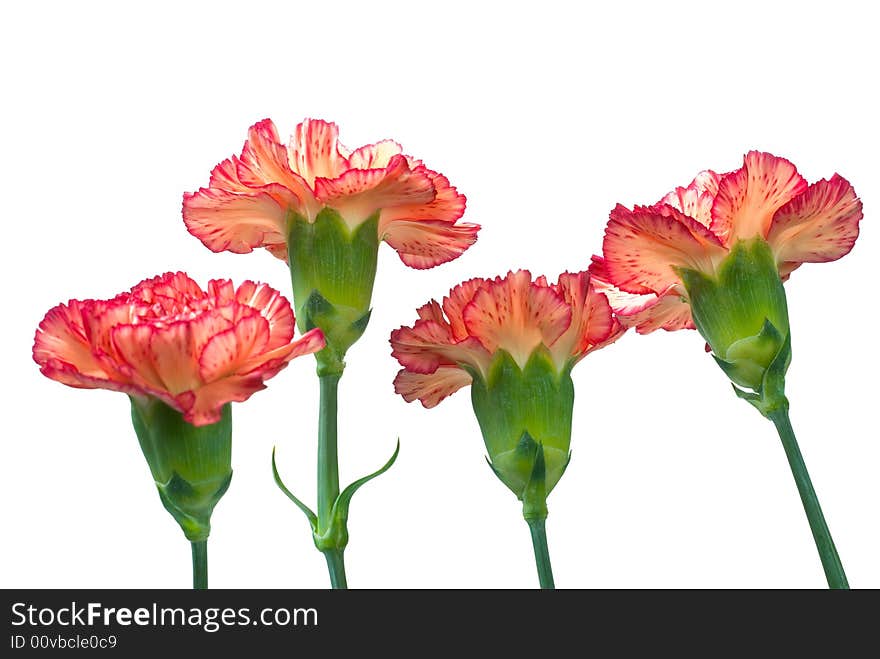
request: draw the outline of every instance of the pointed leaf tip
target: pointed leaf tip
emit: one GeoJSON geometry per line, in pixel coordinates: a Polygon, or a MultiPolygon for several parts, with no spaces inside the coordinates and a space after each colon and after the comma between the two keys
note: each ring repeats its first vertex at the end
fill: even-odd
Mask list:
{"type": "Polygon", "coordinates": [[[273,476],[276,484],[281,490],[306,516],[314,534],[317,530],[317,517],[314,512],[288,489],[283,482],[278,472],[275,457],[276,449],[273,445],[271,464],[272,463],[273,476]]]}
{"type": "Polygon", "coordinates": [[[400,442],[398,437],[394,452],[387,462],[378,470],[353,482],[344,489],[339,495],[334,503],[332,512],[333,524],[340,523],[344,525],[347,519],[350,503],[353,496],[360,487],[389,470],[396,460],[399,454],[400,442]]]}

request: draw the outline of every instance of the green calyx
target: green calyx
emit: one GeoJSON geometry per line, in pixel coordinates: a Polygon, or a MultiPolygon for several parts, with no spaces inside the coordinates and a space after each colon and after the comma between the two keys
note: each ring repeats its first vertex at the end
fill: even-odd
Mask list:
{"type": "Polygon", "coordinates": [[[131,396],[131,405],[133,426],[164,506],[179,524],[188,540],[198,542],[206,540],[210,532],[210,520],[214,507],[229,487],[232,475],[231,462],[231,409],[229,403],[223,407],[220,421],[210,425],[196,427],[185,421],[180,413],[157,399],[131,396]]]}
{"type": "Polygon", "coordinates": [[[485,377],[473,369],[472,404],[480,426],[489,456],[490,465],[497,476],[522,502],[525,518],[546,517],[546,498],[561,478],[569,462],[574,391],[569,365],[559,372],[548,350],[541,345],[530,356],[522,369],[508,352],[501,350],[496,353],[485,377]]]}
{"type": "Polygon", "coordinates": [[[737,395],[748,400],[765,414],[784,404],[784,378],[791,359],[790,331],[785,292],[772,251],[763,238],[757,237],[747,241],[739,240],[719,267],[715,277],[685,267],[677,270],[687,291],[695,325],[712,349],[715,360],[733,382],[737,395]],[[752,391],[743,391],[738,386],[752,391]]]}
{"type": "Polygon", "coordinates": [[[294,213],[289,220],[288,253],[298,328],[303,332],[318,327],[323,331],[328,345],[316,355],[319,374],[341,373],[344,368],[344,357],[347,351],[362,335],[369,321],[372,290],[376,273],[379,241],[377,212],[353,229],[349,227],[337,211],[326,207],[318,213],[313,223],[294,213]]]}

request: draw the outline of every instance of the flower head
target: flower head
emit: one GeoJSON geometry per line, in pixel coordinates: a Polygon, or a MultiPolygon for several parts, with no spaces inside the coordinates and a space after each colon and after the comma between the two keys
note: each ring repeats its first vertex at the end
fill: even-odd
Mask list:
{"type": "Polygon", "coordinates": [[[246,280],[236,289],[230,280],[210,280],[205,291],[184,273],[178,272],[151,278],[110,300],[73,300],[49,310],[36,333],[32,355],[45,376],[73,387],[106,389],[124,392],[135,398],[155,398],[181,413],[184,419],[197,427],[220,421],[222,406],[231,401],[242,402],[259,389],[294,357],[315,352],[325,346],[321,332],[315,329],[294,341],[294,318],[289,302],[275,290],[246,280]]]}
{"type": "Polygon", "coordinates": [[[607,294],[622,323],[644,334],[658,329],[674,330],[694,327],[688,293],[682,279],[682,270],[695,271],[715,278],[736,245],[757,238],[767,242],[780,277],[784,280],[802,263],[834,261],[848,253],[855,243],[863,208],[852,186],[837,174],[809,185],[790,161],[765,153],[753,151],[745,155],[742,168],[723,175],[708,170],[701,173],[686,187],[678,187],[652,206],[637,206],[630,210],[620,205],[613,209],[606,229],[602,258],[595,256],[590,270],[600,290],[607,294]]]}
{"type": "Polygon", "coordinates": [[[615,341],[624,330],[613,316],[606,297],[596,290],[586,272],[561,274],[556,284],[549,284],[544,276],[533,281],[529,271],[521,270],[495,279],[474,278],[454,287],[440,304],[433,300],[418,309],[419,320],[411,327],[402,327],[391,334],[392,353],[404,367],[395,380],[396,391],[409,402],[419,399],[425,407],[434,407],[444,398],[472,382],[474,373],[485,379],[498,352],[505,351],[520,368],[524,369],[536,350],[544,351],[557,374],[567,370],[588,353],[615,341]]]}
{"type": "Polygon", "coordinates": [[[470,385],[472,403],[495,475],[522,500],[526,518],[546,516],[546,497],[560,479],[568,463],[574,395],[571,368],[587,354],[616,340],[624,330],[614,317],[605,296],[595,290],[587,273],[563,273],[556,284],[549,284],[543,276],[533,281],[529,271],[518,271],[493,279],[471,279],[452,289],[441,305],[433,300],[418,310],[419,320],[411,327],[402,327],[391,334],[392,353],[404,367],[395,378],[395,390],[409,402],[419,399],[425,407],[432,407],[463,386],[470,385]]]}
{"type": "Polygon", "coordinates": [[[479,225],[457,222],[464,212],[465,200],[442,174],[430,170],[420,161],[402,153],[402,147],[390,139],[351,150],[338,143],[338,127],[333,123],[308,119],[298,125],[288,145],[282,144],[274,123],[267,118],[251,127],[241,154],[221,162],[212,170],[208,187],[184,195],[183,216],[188,230],[213,251],[250,252],[257,247],[265,247],[278,258],[287,259],[291,217],[313,222],[325,207],[336,211],[352,231],[378,213],[378,237],[393,247],[405,264],[415,268],[429,268],[456,258],[475,242],[479,225]]]}

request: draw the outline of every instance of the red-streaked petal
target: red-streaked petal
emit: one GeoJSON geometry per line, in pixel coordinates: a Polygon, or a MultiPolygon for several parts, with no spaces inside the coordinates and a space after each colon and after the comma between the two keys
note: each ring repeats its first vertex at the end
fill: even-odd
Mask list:
{"type": "Polygon", "coordinates": [[[221,379],[204,385],[194,390],[183,392],[176,397],[177,406],[183,413],[183,418],[192,425],[201,426],[215,423],[220,420],[223,406],[230,402],[244,402],[254,393],[266,388],[262,378],[256,374],[251,375],[238,375],[221,379]]]}
{"type": "Polygon", "coordinates": [[[299,174],[313,188],[317,177],[335,179],[351,167],[338,142],[338,128],[336,124],[321,120],[307,119],[297,126],[289,144],[289,164],[293,172],[299,174]]]}
{"type": "Polygon", "coordinates": [[[216,306],[225,306],[231,304],[235,298],[236,290],[232,281],[228,279],[213,279],[208,282],[206,290],[207,295],[211,297],[216,306]]]}
{"type": "Polygon", "coordinates": [[[175,396],[183,392],[193,390],[202,384],[199,374],[198,355],[193,354],[193,343],[190,322],[178,321],[161,328],[155,327],[149,341],[152,364],[166,391],[175,396]]]}
{"type": "Polygon", "coordinates": [[[520,366],[524,366],[533,350],[542,343],[547,346],[552,345],[570,325],[572,318],[571,309],[557,292],[549,288],[533,285],[529,271],[521,270],[488,282],[478,290],[463,312],[464,322],[469,334],[477,339],[491,354],[500,349],[507,350],[520,366]]]}
{"type": "Polygon", "coordinates": [[[153,391],[125,381],[88,376],[79,372],[71,365],[51,358],[41,369],[41,373],[53,380],[71,387],[81,389],[100,389],[125,393],[129,395],[146,396],[154,396],[179,409],[173,398],[163,391],[153,391]]]}
{"type": "Polygon", "coordinates": [[[430,179],[435,191],[435,197],[427,203],[407,204],[383,209],[380,219],[380,234],[387,232],[389,226],[398,220],[435,220],[453,223],[463,215],[466,205],[466,197],[458,192],[449,182],[446,177],[421,165],[415,166],[410,161],[410,166],[414,171],[425,175],[430,179]]]}
{"type": "Polygon", "coordinates": [[[51,369],[67,376],[73,371],[95,378],[109,378],[110,376],[95,357],[85,332],[83,316],[84,307],[88,310],[89,303],[71,299],[67,305],[60,304],[48,311],[40,323],[35,335],[32,354],[34,360],[46,375],[46,366],[52,363],[51,369]],[[74,371],[62,369],[58,363],[69,365],[74,371]]]}
{"type": "Polygon", "coordinates": [[[387,167],[392,157],[402,153],[402,146],[393,140],[383,140],[378,143],[364,146],[354,150],[348,158],[349,167],[353,169],[382,169],[387,167]]]}
{"type": "MultiPolygon", "coordinates": [[[[219,163],[211,172],[209,180],[209,187],[222,189],[229,192],[248,193],[253,193],[252,187],[247,185],[242,182],[239,176],[239,169],[242,165],[240,160],[234,156],[219,163]]],[[[264,182],[259,185],[266,184],[264,182]]]]}
{"type": "Polygon", "coordinates": [[[253,194],[237,194],[209,188],[201,188],[197,193],[184,193],[183,218],[188,231],[204,243],[213,252],[229,251],[235,253],[248,253],[257,247],[284,248],[286,255],[287,208],[281,205],[271,196],[263,191],[253,194]]]}
{"type": "Polygon", "coordinates": [[[281,143],[276,127],[271,120],[265,119],[250,127],[236,170],[240,182],[247,186],[258,188],[276,183],[289,192],[286,199],[288,207],[307,213],[307,208],[313,205],[313,195],[308,183],[290,168],[288,149],[281,143]]]}
{"type": "Polygon", "coordinates": [[[658,297],[652,295],[654,299],[640,310],[627,314],[623,312],[618,312],[617,317],[624,327],[634,327],[639,334],[646,334],[659,329],[674,331],[682,329],[695,329],[689,305],[676,290],[670,290],[669,292],[658,297]]]}
{"type": "Polygon", "coordinates": [[[124,392],[135,396],[152,396],[181,411],[189,421],[201,424],[217,421],[220,407],[226,402],[244,400],[296,356],[317,351],[326,345],[322,333],[316,329],[292,343],[294,318],[288,302],[269,286],[246,281],[236,290],[229,280],[211,280],[205,292],[184,272],[170,272],[145,280],[111,300],[72,301],[49,312],[35,335],[34,357],[46,376],[77,388],[100,388],[124,392]]]}
{"type": "MultiPolygon", "coordinates": [[[[169,272],[141,281],[130,289],[130,296],[146,304],[151,305],[158,303],[171,303],[171,306],[177,306],[181,302],[204,299],[206,296],[198,283],[191,278],[184,272],[169,272]]],[[[127,300],[123,299],[122,303],[127,304],[127,300]]]]}
{"type": "Polygon", "coordinates": [[[560,276],[556,289],[571,308],[571,324],[565,332],[550,348],[556,362],[561,365],[572,357],[581,358],[598,346],[606,344],[613,333],[619,335],[619,325],[613,316],[612,310],[606,297],[595,289],[587,272],[573,273],[564,273],[560,276]]]}
{"type": "Polygon", "coordinates": [[[593,255],[589,271],[591,278],[591,282],[595,289],[605,295],[612,309],[616,313],[632,314],[649,306],[657,299],[657,295],[653,293],[637,294],[623,291],[612,284],[607,269],[607,263],[604,258],[593,255]]]}
{"type": "Polygon", "coordinates": [[[714,263],[726,253],[716,236],[695,220],[689,218],[670,206],[661,204],[652,208],[637,207],[631,211],[620,205],[613,209],[605,233],[603,248],[606,267],[610,282],[625,292],[640,294],[664,291],[679,281],[673,267],[682,266],[714,273],[714,263]]]}
{"type": "Polygon", "coordinates": [[[424,269],[431,268],[455,259],[476,242],[480,225],[466,223],[452,224],[440,221],[409,221],[399,220],[388,224],[385,233],[384,240],[396,250],[403,263],[416,269],[424,269]]]}
{"type": "Polygon", "coordinates": [[[438,403],[461,388],[472,384],[472,377],[464,370],[457,367],[440,367],[433,373],[428,374],[416,373],[403,369],[396,376],[394,382],[395,392],[401,395],[407,403],[419,399],[425,408],[435,407],[438,403]]]}
{"type": "Polygon", "coordinates": [[[298,340],[270,351],[257,354],[246,360],[237,361],[235,371],[221,377],[222,372],[231,370],[221,368],[213,375],[219,379],[209,382],[196,389],[177,396],[177,402],[184,412],[184,418],[195,425],[204,425],[219,420],[222,406],[229,402],[242,402],[248,399],[253,393],[266,388],[264,382],[283,370],[292,359],[321,350],[325,345],[323,334],[319,329],[313,329],[305,334],[298,340]]]}
{"type": "Polygon", "coordinates": [[[757,236],[766,237],[775,212],[806,189],[807,183],[790,161],[767,153],[751,151],[745,155],[743,167],[722,177],[712,211],[711,229],[728,247],[737,239],[747,239],[757,236]]]}
{"type": "Polygon", "coordinates": [[[470,337],[460,341],[455,340],[448,325],[434,321],[420,319],[411,327],[402,327],[392,332],[391,336],[392,354],[405,368],[414,372],[425,373],[433,373],[440,366],[454,366],[461,363],[470,365],[483,370],[488,366],[491,356],[476,338],[470,337]]]}
{"type": "Polygon", "coordinates": [[[448,295],[444,297],[442,307],[450,325],[453,337],[457,340],[465,339],[468,334],[463,315],[464,309],[471,301],[478,290],[484,285],[488,283],[486,279],[477,277],[465,281],[451,289],[448,295]]]}
{"type": "Polygon", "coordinates": [[[209,383],[236,372],[241,364],[245,362],[253,356],[262,352],[269,340],[269,324],[262,316],[255,314],[239,321],[229,329],[212,335],[199,355],[199,376],[202,382],[209,383]]]}
{"type": "Polygon", "coordinates": [[[323,203],[337,210],[350,225],[355,226],[379,210],[399,206],[409,206],[429,203],[436,195],[432,180],[423,172],[411,170],[405,158],[401,155],[395,155],[386,169],[371,169],[367,170],[351,169],[343,173],[335,179],[317,178],[314,185],[317,198],[323,203]]]}
{"type": "Polygon", "coordinates": [[[592,285],[606,297],[619,322],[625,327],[635,327],[638,333],[645,334],[658,329],[674,330],[694,328],[691,316],[689,304],[682,299],[678,285],[659,296],[653,293],[640,295],[622,291],[610,283],[605,260],[601,257],[593,256],[591,265],[589,269],[592,285]]]}
{"type": "Polygon", "coordinates": [[[266,349],[271,350],[288,343],[293,339],[295,328],[295,318],[289,302],[280,292],[265,284],[248,281],[244,281],[235,292],[235,298],[238,303],[258,311],[268,322],[270,334],[266,349]]]}
{"type": "Polygon", "coordinates": [[[704,226],[709,227],[712,219],[711,213],[714,200],[717,193],[721,176],[711,170],[707,170],[699,173],[687,187],[678,187],[663,198],[659,203],[671,206],[685,215],[694,219],[704,226]]]}
{"type": "Polygon", "coordinates": [[[821,180],[808,187],[806,191],[778,210],[774,216],[767,239],[780,263],[827,262],[841,258],[851,250],[859,234],[859,222],[862,218],[862,205],[850,183],[836,174],[829,180],[821,180]]]}
{"type": "Polygon", "coordinates": [[[442,308],[437,301],[431,300],[416,311],[420,319],[432,321],[442,324],[448,324],[445,317],[444,317],[442,308]]]}
{"type": "Polygon", "coordinates": [[[165,384],[155,367],[151,341],[153,334],[158,330],[150,324],[140,325],[121,325],[110,328],[108,332],[117,360],[125,367],[130,378],[140,386],[160,391],[165,389],[165,384]]]}
{"type": "Polygon", "coordinates": [[[325,338],[321,329],[315,328],[305,333],[300,339],[266,352],[255,355],[243,363],[239,369],[239,373],[249,373],[260,372],[264,380],[274,376],[279,371],[289,362],[297,357],[318,352],[326,346],[325,338]]]}

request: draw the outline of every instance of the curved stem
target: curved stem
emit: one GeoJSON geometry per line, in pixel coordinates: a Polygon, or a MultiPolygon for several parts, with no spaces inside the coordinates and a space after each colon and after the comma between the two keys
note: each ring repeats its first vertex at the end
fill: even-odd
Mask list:
{"type": "MultiPolygon", "coordinates": [[[[319,536],[331,528],[333,507],[340,493],[338,469],[337,436],[337,405],[338,385],[342,373],[327,373],[319,376],[320,386],[317,473],[317,528],[319,536]]],[[[347,588],[343,557],[343,547],[325,551],[332,588],[347,588]]]]}
{"type": "Polygon", "coordinates": [[[547,542],[544,517],[537,517],[535,518],[527,518],[526,521],[529,527],[533,545],[540,586],[543,589],[555,589],[551,563],[549,555],[549,551],[547,542]]]}
{"type": "Polygon", "coordinates": [[[193,578],[193,589],[202,590],[208,588],[208,569],[207,546],[207,540],[191,542],[192,552],[193,578]]]}
{"type": "Polygon", "coordinates": [[[833,589],[848,589],[849,585],[842,565],[826,522],[791,425],[787,405],[783,405],[767,415],[775,425],[781,440],[804,507],[829,587],[833,589]]]}

